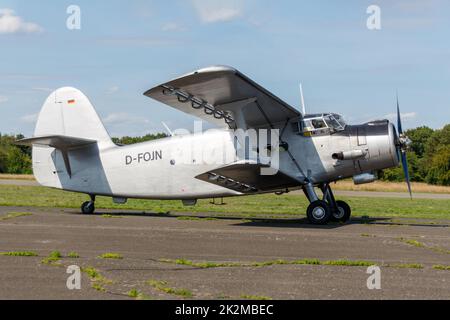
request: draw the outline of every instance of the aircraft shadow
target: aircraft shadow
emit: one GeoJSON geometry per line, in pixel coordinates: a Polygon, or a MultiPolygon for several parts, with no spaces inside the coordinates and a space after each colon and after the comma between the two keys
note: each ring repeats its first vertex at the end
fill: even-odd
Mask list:
{"type": "MultiPolygon", "coordinates": [[[[306,217],[285,218],[232,216],[218,216],[213,214],[209,215],[187,214],[147,212],[143,211],[119,211],[115,212],[107,211],[98,211],[91,215],[100,216],[106,215],[116,217],[127,216],[146,217],[173,218],[181,220],[189,220],[208,221],[208,219],[217,220],[222,220],[235,221],[234,226],[285,228],[301,228],[324,229],[332,229],[355,224],[386,225],[409,226],[438,227],[450,227],[449,223],[431,223],[421,222],[420,219],[411,219],[403,221],[397,218],[394,222],[390,217],[354,217],[346,223],[332,222],[326,225],[314,225],[310,224],[306,217]]],[[[74,214],[83,214],[79,212],[70,212],[74,214]]]]}

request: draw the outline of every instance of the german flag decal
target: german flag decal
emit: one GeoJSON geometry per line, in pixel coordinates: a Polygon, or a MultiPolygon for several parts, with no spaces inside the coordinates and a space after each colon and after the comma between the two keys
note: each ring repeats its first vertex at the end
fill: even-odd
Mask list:
{"type": "Polygon", "coordinates": [[[66,102],[69,104],[74,104],[75,102],[75,100],[73,99],[69,100],[66,102]]]}

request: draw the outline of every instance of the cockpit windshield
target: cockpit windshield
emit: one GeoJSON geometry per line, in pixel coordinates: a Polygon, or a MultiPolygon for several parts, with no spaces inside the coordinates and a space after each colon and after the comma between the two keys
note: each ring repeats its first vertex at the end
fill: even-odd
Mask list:
{"type": "Polygon", "coordinates": [[[342,124],[332,115],[327,115],[329,116],[325,116],[324,119],[329,127],[334,129],[335,130],[343,130],[345,126],[345,123],[343,127],[342,124]]]}

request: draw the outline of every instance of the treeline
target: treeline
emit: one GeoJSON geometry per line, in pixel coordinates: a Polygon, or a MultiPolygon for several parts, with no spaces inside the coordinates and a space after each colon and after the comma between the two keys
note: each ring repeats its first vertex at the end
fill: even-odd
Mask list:
{"type": "MultiPolygon", "coordinates": [[[[25,137],[21,134],[17,135],[2,135],[0,132],[0,173],[17,174],[32,174],[31,147],[14,145],[14,142],[25,137]]],[[[149,134],[139,137],[130,137],[126,136],[121,138],[112,138],[113,142],[119,145],[124,145],[137,143],[147,141],[163,138],[167,136],[165,133],[158,133],[156,134],[149,134]]]]}
{"type": "Polygon", "coordinates": [[[14,142],[25,137],[22,135],[2,135],[0,132],[0,173],[23,174],[31,174],[32,172],[31,151],[31,147],[14,145],[14,142]]]}
{"type": "MultiPolygon", "coordinates": [[[[425,126],[405,131],[405,133],[412,141],[410,149],[407,153],[407,157],[410,177],[412,181],[421,182],[426,182],[430,184],[443,185],[450,185],[450,124],[439,130],[434,130],[425,126]]],[[[384,170],[379,173],[380,179],[388,181],[404,181],[403,171],[401,167],[397,167],[384,170]]]]}
{"type": "MultiPolygon", "coordinates": [[[[438,130],[434,130],[425,126],[408,130],[404,133],[413,141],[407,154],[410,177],[412,181],[421,182],[426,182],[430,184],[443,185],[450,185],[450,123],[443,128],[438,130]]],[[[21,135],[0,135],[0,173],[23,174],[27,174],[32,173],[31,162],[31,147],[17,146],[12,143],[15,141],[24,137],[21,135]]],[[[127,136],[120,138],[111,138],[117,145],[124,145],[131,144],[163,138],[167,136],[164,132],[137,137],[131,137],[127,136]]],[[[379,171],[379,178],[388,181],[404,181],[402,167],[397,167],[379,171]]]]}
{"type": "Polygon", "coordinates": [[[138,137],[134,137],[126,136],[119,138],[112,138],[113,142],[119,145],[126,145],[138,143],[153,140],[163,138],[168,136],[164,133],[158,133],[154,134],[148,134],[144,136],[138,137]]]}

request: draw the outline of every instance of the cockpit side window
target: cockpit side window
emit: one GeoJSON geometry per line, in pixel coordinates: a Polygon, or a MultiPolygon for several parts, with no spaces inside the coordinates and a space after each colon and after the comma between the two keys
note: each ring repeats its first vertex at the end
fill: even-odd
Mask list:
{"type": "Polygon", "coordinates": [[[314,128],[315,129],[326,128],[327,126],[324,120],[320,118],[318,119],[312,119],[311,121],[312,125],[314,128]]]}

